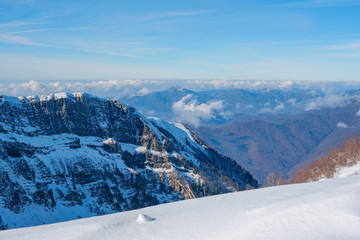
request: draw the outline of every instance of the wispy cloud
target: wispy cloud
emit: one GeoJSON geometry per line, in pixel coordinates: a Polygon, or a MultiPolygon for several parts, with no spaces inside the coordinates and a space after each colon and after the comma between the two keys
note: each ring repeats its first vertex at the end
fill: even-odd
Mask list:
{"type": "Polygon", "coordinates": [[[68,46],[70,47],[65,46],[47,45],[49,47],[60,49],[77,51],[82,52],[96,53],[99,54],[115,56],[125,57],[136,58],[140,58],[143,56],[138,55],[125,53],[114,51],[104,50],[96,49],[82,48],[78,47],[74,47],[68,46]]]}
{"type": "Polygon", "coordinates": [[[222,116],[226,116],[228,113],[222,112],[224,106],[222,101],[212,101],[204,103],[198,103],[196,99],[192,99],[193,95],[192,94],[188,94],[178,101],[173,104],[172,109],[174,113],[178,116],[180,121],[190,124],[196,127],[198,127],[201,121],[208,120],[216,118],[216,113],[222,116]]]}
{"type": "Polygon", "coordinates": [[[196,11],[182,11],[166,12],[162,14],[158,15],[160,16],[167,17],[174,17],[189,16],[193,16],[206,14],[214,12],[215,11],[205,10],[200,10],[196,11]]]}
{"type": "Polygon", "coordinates": [[[293,8],[314,8],[331,7],[360,6],[360,0],[310,0],[306,1],[296,1],[285,3],[271,5],[273,6],[277,6],[293,8]]]}
{"type": "MultiPolygon", "coordinates": [[[[14,44],[26,45],[31,46],[50,46],[46,44],[33,41],[28,37],[23,35],[28,33],[43,32],[56,30],[59,28],[43,28],[41,29],[33,29],[9,31],[4,33],[0,34],[0,42],[4,42],[14,44]]],[[[13,28],[16,27],[14,28],[30,25],[36,25],[40,23],[34,22],[29,22],[29,24],[25,24],[27,23],[25,22],[13,23],[3,24],[3,26],[9,26],[13,28]]],[[[1,29],[1,24],[0,27],[1,29]]]]}
{"type": "Polygon", "coordinates": [[[0,28],[5,28],[16,27],[20,27],[34,25],[38,25],[45,24],[48,22],[38,21],[22,21],[20,22],[14,22],[4,23],[0,24],[0,28]]]}
{"type": "MultiPolygon", "coordinates": [[[[173,50],[169,47],[148,46],[144,41],[135,40],[135,41],[123,41],[115,41],[113,40],[105,42],[95,38],[90,40],[85,38],[84,39],[78,38],[74,39],[72,31],[80,31],[95,30],[103,27],[104,23],[93,23],[76,26],[51,27],[47,28],[41,27],[44,25],[52,26],[53,23],[49,22],[33,20],[28,21],[10,22],[0,24],[0,42],[23,45],[30,46],[38,46],[50,48],[70,50],[80,52],[87,52],[113,56],[136,58],[144,58],[150,55],[156,54],[159,52],[173,50]],[[54,33],[51,35],[61,36],[58,38],[49,38],[48,33],[40,35],[41,32],[49,32],[54,33]],[[64,37],[64,32],[70,32],[69,37],[64,37]],[[41,43],[37,40],[33,39],[41,39],[41,43]],[[61,40],[65,38],[65,42],[61,40]]],[[[186,12],[167,12],[159,15],[163,17],[183,16],[190,15],[202,14],[204,11],[190,11],[186,12]]]]}
{"type": "Polygon", "coordinates": [[[355,40],[357,41],[354,41],[346,43],[333,45],[329,45],[327,46],[321,47],[321,49],[326,50],[348,50],[359,49],[360,51],[360,40],[355,40]]]}
{"type": "Polygon", "coordinates": [[[318,109],[329,107],[333,108],[337,107],[341,107],[347,104],[351,99],[352,98],[348,95],[344,94],[338,94],[330,92],[327,92],[325,96],[312,99],[308,101],[305,105],[305,111],[317,110],[318,109]]]}
{"type": "Polygon", "coordinates": [[[0,34],[0,42],[4,42],[14,44],[26,45],[33,46],[44,46],[44,44],[38,43],[32,41],[28,38],[23,36],[18,36],[12,33],[6,33],[4,34],[0,34]]]}
{"type": "Polygon", "coordinates": [[[360,58],[360,40],[355,40],[353,41],[345,42],[345,43],[329,45],[325,46],[319,48],[319,50],[327,51],[330,52],[332,57],[343,58],[360,58]]]}
{"type": "Polygon", "coordinates": [[[360,58],[360,53],[344,53],[340,54],[333,54],[332,56],[339,58],[360,58]]]}
{"type": "Polygon", "coordinates": [[[22,34],[27,33],[42,32],[56,30],[56,28],[46,28],[44,29],[34,29],[18,31],[7,32],[2,34],[0,34],[0,41],[9,43],[25,45],[36,46],[49,46],[49,45],[32,41],[29,37],[26,37],[22,34]],[[21,35],[22,35],[22,36],[18,36],[21,35]]]}
{"type": "Polygon", "coordinates": [[[164,22],[161,20],[166,20],[174,18],[180,18],[194,16],[199,16],[214,13],[214,10],[193,10],[189,11],[170,11],[152,12],[148,12],[145,14],[135,14],[118,16],[110,18],[106,20],[99,20],[91,24],[94,25],[100,26],[113,25],[117,25],[125,23],[129,25],[134,25],[135,28],[137,24],[143,24],[148,23],[155,24],[154,26],[160,22],[164,22]],[[153,22],[157,22],[156,24],[153,22]]]}
{"type": "MultiPolygon", "coordinates": [[[[0,34],[0,42],[15,44],[25,45],[30,46],[39,46],[51,48],[70,50],[84,52],[88,52],[101,54],[108,55],[125,57],[138,58],[142,56],[133,54],[112,50],[100,49],[94,49],[69,45],[55,44],[43,43],[36,42],[32,40],[28,37],[23,36],[23,34],[28,33],[40,32],[51,31],[65,31],[68,29],[62,28],[47,28],[43,29],[33,29],[20,31],[16,31],[0,34]]],[[[170,50],[163,48],[139,48],[138,52],[152,52],[162,50],[170,50]]],[[[137,42],[130,42],[116,43],[119,45],[129,46],[131,45],[135,46],[136,45],[142,45],[144,42],[135,41],[137,42]]],[[[72,28],[69,29],[72,31],[72,28]]]]}
{"type": "Polygon", "coordinates": [[[325,41],[321,40],[284,40],[282,41],[271,41],[257,42],[253,42],[245,43],[235,44],[235,46],[261,46],[282,45],[280,46],[289,45],[309,45],[322,43],[325,41]]]}

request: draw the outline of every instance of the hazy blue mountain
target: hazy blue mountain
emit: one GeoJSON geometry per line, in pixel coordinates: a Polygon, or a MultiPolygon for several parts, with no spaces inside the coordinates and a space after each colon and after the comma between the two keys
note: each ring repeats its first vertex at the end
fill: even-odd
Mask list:
{"type": "Polygon", "coordinates": [[[215,102],[220,103],[220,107],[212,109],[213,117],[201,119],[201,124],[222,124],[236,118],[242,116],[245,120],[250,119],[257,115],[294,114],[304,112],[310,101],[324,96],[326,94],[320,91],[295,89],[288,90],[274,89],[252,90],[235,89],[225,90],[217,90],[198,92],[191,91],[187,89],[179,87],[174,87],[167,90],[159,92],[155,92],[141,96],[130,96],[121,98],[121,101],[125,102],[130,105],[135,107],[146,116],[153,116],[172,121],[178,121],[184,111],[190,111],[191,104],[196,107],[202,105],[205,107],[215,102]],[[183,102],[181,109],[174,109],[174,104],[184,98],[186,98],[183,102]]]}
{"type": "Polygon", "coordinates": [[[319,156],[326,155],[328,151],[342,143],[349,135],[356,134],[360,134],[360,117],[356,115],[359,108],[359,102],[354,99],[351,103],[343,107],[322,109],[311,111],[302,114],[274,116],[273,118],[248,121],[237,121],[236,119],[226,124],[215,127],[200,127],[191,129],[210,145],[222,153],[231,157],[244,166],[258,179],[263,182],[266,177],[269,173],[273,172],[286,178],[290,177],[296,170],[314,160],[319,156]]]}

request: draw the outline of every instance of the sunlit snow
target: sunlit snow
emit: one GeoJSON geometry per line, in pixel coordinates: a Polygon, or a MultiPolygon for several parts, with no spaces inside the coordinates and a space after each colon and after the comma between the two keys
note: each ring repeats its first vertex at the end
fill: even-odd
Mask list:
{"type": "Polygon", "coordinates": [[[13,240],[43,240],[52,239],[57,240],[76,239],[80,240],[135,239],[157,240],[162,239],[254,239],[258,240],[267,239],[360,239],[360,208],[359,204],[360,196],[360,176],[354,176],[343,178],[311,183],[288,185],[215,196],[166,204],[127,212],[54,224],[28,228],[8,230],[0,232],[0,239],[13,240]]]}

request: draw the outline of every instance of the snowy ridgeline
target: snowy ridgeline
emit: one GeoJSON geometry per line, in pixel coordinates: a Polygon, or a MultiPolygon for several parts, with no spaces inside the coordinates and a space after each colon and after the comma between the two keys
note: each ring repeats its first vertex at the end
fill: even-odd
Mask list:
{"type": "Polygon", "coordinates": [[[38,240],[57,239],[100,240],[113,239],[145,239],[149,240],[170,239],[258,239],[277,239],[360,239],[360,208],[359,204],[360,196],[360,176],[352,176],[346,178],[326,180],[319,182],[297,184],[226,194],[210,197],[167,204],[121,213],[36,227],[8,230],[0,232],[0,239],[13,240],[38,240]]]}

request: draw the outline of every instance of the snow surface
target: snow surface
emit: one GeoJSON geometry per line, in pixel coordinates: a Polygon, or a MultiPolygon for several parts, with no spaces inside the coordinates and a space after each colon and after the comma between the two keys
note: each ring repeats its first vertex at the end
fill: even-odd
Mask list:
{"type": "Polygon", "coordinates": [[[337,169],[335,175],[334,173],[334,178],[341,178],[356,175],[360,175],[360,162],[359,162],[353,166],[349,167],[344,167],[337,169]]]}
{"type": "Polygon", "coordinates": [[[13,240],[57,240],[76,239],[80,240],[135,239],[157,240],[162,239],[254,239],[259,240],[277,239],[360,239],[360,176],[349,177],[318,182],[280,186],[221,195],[166,204],[127,212],[60,223],[27,228],[8,230],[0,232],[0,239],[13,240]]]}
{"type": "Polygon", "coordinates": [[[36,102],[41,101],[49,101],[53,99],[57,100],[62,99],[66,99],[70,98],[74,101],[75,98],[77,98],[85,96],[85,95],[93,98],[97,98],[99,100],[104,100],[102,101],[106,100],[92,95],[91,94],[87,94],[83,92],[70,93],[66,92],[61,92],[59,93],[50,94],[44,95],[34,95],[25,97],[23,96],[16,97],[4,96],[5,100],[14,104],[20,104],[24,101],[36,102]]]}
{"type": "Polygon", "coordinates": [[[63,93],[56,93],[54,94],[55,98],[55,99],[64,98],[68,98],[68,94],[65,92],[61,92],[63,93]]]}

